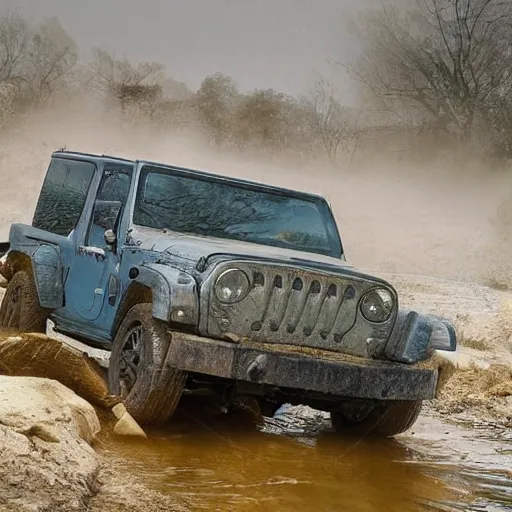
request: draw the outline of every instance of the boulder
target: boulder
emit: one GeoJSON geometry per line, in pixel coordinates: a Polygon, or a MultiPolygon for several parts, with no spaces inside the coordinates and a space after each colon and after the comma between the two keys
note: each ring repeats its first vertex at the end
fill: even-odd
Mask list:
{"type": "Polygon", "coordinates": [[[90,444],[100,429],[99,420],[93,407],[57,381],[30,377],[0,376],[0,485],[0,510],[5,511],[70,511],[87,509],[89,499],[97,492],[97,475],[100,467],[98,457],[90,444]]]}

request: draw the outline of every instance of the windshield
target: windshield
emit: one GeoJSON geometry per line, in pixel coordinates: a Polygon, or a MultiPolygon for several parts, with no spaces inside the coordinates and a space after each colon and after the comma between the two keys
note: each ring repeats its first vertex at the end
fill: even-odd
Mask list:
{"type": "Polygon", "coordinates": [[[144,166],[141,172],[135,205],[133,220],[137,225],[182,233],[243,241],[323,254],[337,257],[341,257],[341,246],[337,230],[330,209],[324,200],[313,197],[297,195],[284,195],[276,191],[261,190],[256,187],[186,174],[150,166],[144,166]]]}

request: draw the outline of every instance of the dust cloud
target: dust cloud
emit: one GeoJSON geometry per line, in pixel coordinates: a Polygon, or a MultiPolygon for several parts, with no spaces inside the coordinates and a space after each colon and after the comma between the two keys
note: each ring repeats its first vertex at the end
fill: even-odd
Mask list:
{"type": "Polygon", "coordinates": [[[0,135],[1,202],[0,239],[7,240],[10,224],[14,222],[30,223],[51,152],[62,147],[72,150],[110,154],[132,158],[142,158],[206,170],[323,194],[332,203],[349,263],[359,268],[375,272],[409,273],[461,280],[476,281],[495,286],[508,285],[512,248],[507,235],[508,200],[512,197],[509,170],[492,168],[463,158],[427,163],[388,162],[375,154],[356,165],[340,165],[334,169],[321,160],[295,161],[285,158],[272,160],[214,150],[198,135],[171,135],[138,122],[130,124],[92,102],[88,105],[63,103],[26,115],[20,123],[0,135]],[[498,213],[499,206],[505,207],[504,212],[498,213]]]}

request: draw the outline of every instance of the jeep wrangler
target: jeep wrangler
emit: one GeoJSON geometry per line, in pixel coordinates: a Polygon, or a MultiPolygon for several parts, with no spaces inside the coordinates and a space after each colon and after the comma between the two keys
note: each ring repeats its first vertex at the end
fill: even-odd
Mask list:
{"type": "Polygon", "coordinates": [[[334,429],[343,432],[366,432],[390,437],[409,429],[420,413],[422,401],[436,397],[440,373],[436,350],[454,351],[457,345],[452,325],[443,319],[400,309],[397,293],[390,283],[354,269],[347,264],[337,226],[328,202],[319,196],[169,165],[60,150],[52,154],[31,225],[12,224],[1,273],[9,281],[0,311],[0,326],[25,331],[46,332],[97,360],[105,369],[111,394],[121,397],[129,412],[142,424],[167,422],[183,395],[206,390],[216,396],[226,411],[239,397],[252,397],[270,415],[283,403],[302,404],[330,412],[334,429]]]}

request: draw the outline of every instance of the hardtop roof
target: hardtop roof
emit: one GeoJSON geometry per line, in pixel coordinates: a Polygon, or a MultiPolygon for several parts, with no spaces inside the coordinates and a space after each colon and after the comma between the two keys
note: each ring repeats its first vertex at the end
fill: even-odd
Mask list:
{"type": "Polygon", "coordinates": [[[62,149],[52,153],[52,158],[55,157],[84,160],[98,162],[102,162],[106,161],[111,162],[129,163],[134,165],[139,164],[154,166],[175,171],[186,174],[195,175],[200,177],[213,179],[256,188],[262,190],[273,191],[282,193],[286,195],[315,199],[328,203],[328,201],[322,195],[285,188],[255,181],[237,178],[229,176],[178,166],[142,159],[127,159],[111,155],[80,152],[64,150],[62,149]]]}

